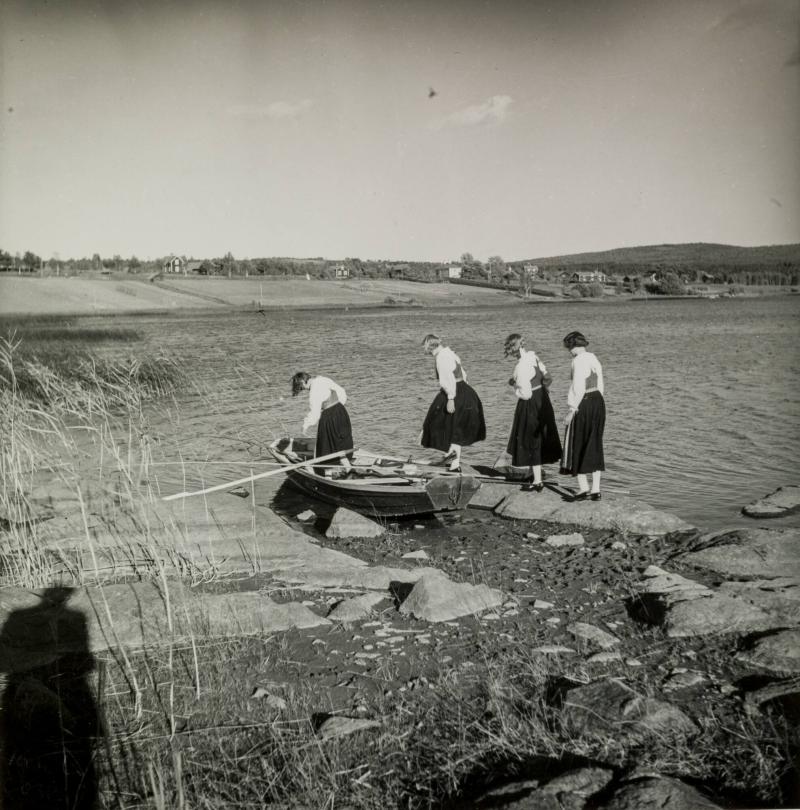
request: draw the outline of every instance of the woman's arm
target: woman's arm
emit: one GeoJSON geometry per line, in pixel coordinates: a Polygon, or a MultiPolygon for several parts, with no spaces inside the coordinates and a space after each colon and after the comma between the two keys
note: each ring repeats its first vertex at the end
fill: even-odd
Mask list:
{"type": "Polygon", "coordinates": [[[436,358],[436,365],[438,378],[440,387],[444,390],[447,396],[448,400],[454,400],[456,395],[456,382],[454,374],[455,370],[455,363],[451,357],[440,351],[436,358]]]}
{"type": "Polygon", "coordinates": [[[586,373],[585,364],[581,362],[579,357],[574,357],[572,363],[571,383],[567,398],[569,407],[571,411],[577,411],[585,393],[586,373]]]}
{"type": "Polygon", "coordinates": [[[313,381],[309,390],[309,411],[303,422],[302,429],[304,434],[312,426],[318,422],[321,415],[322,405],[329,393],[327,387],[313,381]]]}

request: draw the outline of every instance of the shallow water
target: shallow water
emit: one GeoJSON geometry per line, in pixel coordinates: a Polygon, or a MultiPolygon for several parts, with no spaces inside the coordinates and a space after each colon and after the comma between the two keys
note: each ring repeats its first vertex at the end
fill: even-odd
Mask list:
{"type": "MultiPolygon", "coordinates": [[[[502,357],[502,343],[508,332],[521,331],[546,364],[553,378],[551,394],[559,421],[564,417],[570,358],[559,342],[569,330],[583,330],[604,366],[608,417],[605,442],[607,468],[605,490],[626,492],[702,527],[755,524],[739,514],[741,506],[797,479],[800,433],[798,427],[800,380],[796,349],[800,328],[800,296],[756,299],[684,300],[596,303],[559,303],[463,309],[313,311],[94,318],[85,320],[139,331],[148,350],[163,349],[179,357],[194,385],[171,401],[160,403],[154,419],[163,436],[161,459],[202,458],[232,463],[203,467],[204,479],[221,480],[243,474],[241,462],[257,457],[273,437],[299,432],[307,401],[289,397],[289,379],[297,369],[330,376],[346,388],[357,447],[430,456],[415,445],[426,409],[436,390],[432,359],[421,354],[420,339],[428,332],[440,333],[461,357],[470,381],[484,401],[488,440],[464,451],[466,462],[491,464],[505,447],[516,400],[506,382],[514,364],[502,357]]],[[[162,480],[181,478],[168,465],[158,472],[162,480]]],[[[800,525],[798,518],[786,518],[767,525],[800,525]]]]}

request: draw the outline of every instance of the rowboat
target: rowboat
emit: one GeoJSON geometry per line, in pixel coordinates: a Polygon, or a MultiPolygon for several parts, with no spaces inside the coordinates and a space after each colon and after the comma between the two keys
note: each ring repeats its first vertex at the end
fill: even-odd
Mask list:
{"type": "Polygon", "coordinates": [[[339,464],[298,467],[296,463],[314,459],[315,441],[312,437],[280,438],[269,446],[270,453],[281,465],[287,467],[286,476],[292,485],[306,494],[326,502],[343,506],[366,515],[376,517],[400,517],[463,509],[481,486],[481,481],[474,476],[451,473],[444,468],[422,463],[414,463],[402,458],[382,455],[363,450],[355,450],[351,461],[352,472],[343,478],[343,469],[339,464]]]}

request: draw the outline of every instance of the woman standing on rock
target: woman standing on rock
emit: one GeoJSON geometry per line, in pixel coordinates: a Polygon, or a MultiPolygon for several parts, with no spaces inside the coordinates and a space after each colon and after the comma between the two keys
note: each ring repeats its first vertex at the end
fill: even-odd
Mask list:
{"type": "Polygon", "coordinates": [[[441,338],[429,333],[422,341],[423,351],[435,358],[436,374],[440,389],[427,412],[419,442],[423,447],[441,450],[446,453],[444,461],[452,472],[460,471],[462,446],[467,446],[485,439],[486,431],[482,403],[476,392],[468,383],[458,355],[442,343],[441,338]]]}
{"type": "MultiPolygon", "coordinates": [[[[292,395],[297,396],[303,391],[309,391],[309,411],[303,422],[302,429],[304,435],[311,426],[318,423],[316,441],[315,455],[318,457],[344,450],[353,451],[353,438],[350,418],[345,406],[347,399],[346,391],[331,379],[323,376],[311,376],[305,372],[297,372],[292,378],[292,395]]],[[[339,458],[340,463],[346,468],[350,467],[352,452],[339,458]]]]}
{"type": "Polygon", "coordinates": [[[601,474],[604,469],[603,437],[605,422],[604,384],[602,366],[594,354],[587,351],[588,341],[582,333],[574,330],[565,337],[563,343],[572,355],[571,383],[567,398],[569,411],[565,421],[567,425],[561,473],[577,476],[580,491],[570,500],[601,500],[600,486],[601,474]],[[588,484],[588,473],[592,476],[591,491],[588,484]]]}
{"type": "Polygon", "coordinates": [[[527,491],[542,492],[542,464],[558,462],[561,458],[562,449],[554,413],[547,389],[552,381],[546,368],[534,351],[525,350],[523,337],[517,333],[513,333],[506,338],[504,346],[504,356],[518,358],[509,384],[513,386],[517,401],[507,451],[511,455],[513,467],[529,467],[529,476],[521,489],[527,491]]]}

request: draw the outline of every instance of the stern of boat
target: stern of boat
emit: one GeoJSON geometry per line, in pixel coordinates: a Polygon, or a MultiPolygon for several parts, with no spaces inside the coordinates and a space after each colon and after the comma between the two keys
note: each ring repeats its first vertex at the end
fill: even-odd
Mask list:
{"type": "Polygon", "coordinates": [[[481,481],[472,476],[466,475],[441,475],[433,478],[426,484],[425,488],[436,511],[464,509],[481,486],[481,481]]]}

